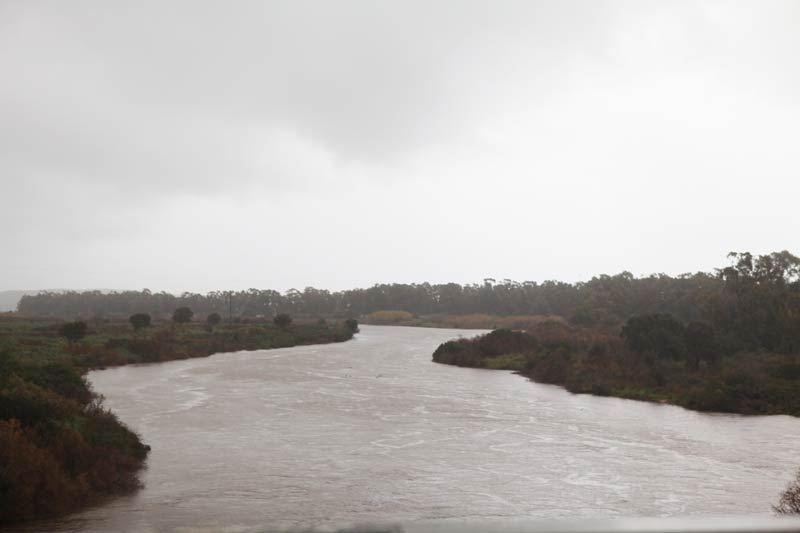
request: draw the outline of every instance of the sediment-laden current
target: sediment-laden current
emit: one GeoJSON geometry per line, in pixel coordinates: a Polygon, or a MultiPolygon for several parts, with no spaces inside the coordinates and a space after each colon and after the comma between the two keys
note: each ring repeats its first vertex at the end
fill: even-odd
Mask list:
{"type": "Polygon", "coordinates": [[[671,406],[568,393],[559,387],[536,384],[509,372],[460,368],[432,363],[431,354],[440,342],[475,331],[363,326],[360,335],[345,343],[215,355],[211,357],[91,372],[89,378],[108,406],[152,447],[142,491],[46,526],[50,529],[103,531],[126,530],[148,531],[187,528],[224,529],[345,525],[362,522],[488,521],[526,518],[770,514],[772,505],[799,465],[800,419],[784,416],[754,417],[702,414],[671,406]]]}

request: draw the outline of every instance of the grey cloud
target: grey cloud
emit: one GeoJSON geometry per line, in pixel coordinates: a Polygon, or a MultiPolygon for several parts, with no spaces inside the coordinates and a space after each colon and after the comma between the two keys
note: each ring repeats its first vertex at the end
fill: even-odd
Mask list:
{"type": "Polygon", "coordinates": [[[6,1],[0,8],[0,223],[16,229],[0,238],[0,248],[15,250],[8,288],[47,286],[159,286],[160,282],[192,289],[228,286],[357,285],[396,280],[469,281],[488,275],[533,279],[548,277],[579,278],[614,269],[683,271],[714,266],[729,249],[791,248],[791,196],[799,192],[794,142],[800,120],[799,6],[792,2],[706,2],[623,1],[511,2],[198,2],[6,1]],[[160,274],[159,256],[194,263],[203,255],[205,265],[182,278],[160,274]],[[219,248],[248,261],[231,280],[219,248]],[[159,251],[121,266],[115,258],[139,248],[159,251]],[[670,235],[663,250],[647,235],[670,235]],[[328,259],[325,270],[315,267],[321,249],[328,259]],[[443,265],[436,255],[445,250],[452,264],[443,265]],[[763,222],[730,215],[739,212],[763,222]]]}
{"type": "Polygon", "coordinates": [[[568,30],[586,32],[586,21],[581,22],[581,3],[575,15],[529,3],[515,3],[498,9],[482,2],[452,4],[347,2],[238,3],[235,10],[197,2],[146,3],[127,5],[100,3],[13,4],[5,11],[14,20],[6,39],[5,72],[19,84],[6,87],[6,101],[17,111],[16,152],[47,143],[53,152],[52,164],[61,168],[75,158],[79,167],[100,174],[124,174],[144,158],[157,174],[173,175],[170,158],[186,166],[216,150],[225,164],[236,163],[238,153],[226,153],[226,141],[235,144],[242,129],[253,123],[290,129],[345,156],[360,159],[389,155],[460,133],[482,98],[481,88],[515,81],[513,73],[490,70],[515,56],[527,56],[528,64],[505,65],[510,69],[537,66],[536,56],[553,55],[554,46],[569,45],[568,30]]]}

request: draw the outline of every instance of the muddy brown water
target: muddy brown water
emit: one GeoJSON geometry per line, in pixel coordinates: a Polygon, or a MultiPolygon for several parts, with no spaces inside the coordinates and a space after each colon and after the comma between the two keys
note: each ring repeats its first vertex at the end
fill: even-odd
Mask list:
{"type": "Polygon", "coordinates": [[[800,419],[785,416],[749,417],[696,413],[672,406],[573,394],[554,386],[536,384],[509,372],[459,368],[432,363],[431,354],[440,342],[476,331],[366,326],[354,340],[345,343],[215,355],[211,357],[91,372],[89,379],[111,408],[152,447],[141,491],[59,521],[36,524],[35,529],[63,531],[98,531],[243,530],[266,527],[326,527],[376,521],[404,524],[459,523],[550,518],[723,515],[766,515],[800,463],[800,419]]]}

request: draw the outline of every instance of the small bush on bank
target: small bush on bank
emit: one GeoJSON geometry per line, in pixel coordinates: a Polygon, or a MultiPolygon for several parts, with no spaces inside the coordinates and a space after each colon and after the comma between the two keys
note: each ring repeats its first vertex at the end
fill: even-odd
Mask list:
{"type": "Polygon", "coordinates": [[[795,480],[791,483],[788,486],[780,498],[778,505],[773,507],[778,514],[791,515],[800,515],[800,470],[798,470],[795,480]]]}

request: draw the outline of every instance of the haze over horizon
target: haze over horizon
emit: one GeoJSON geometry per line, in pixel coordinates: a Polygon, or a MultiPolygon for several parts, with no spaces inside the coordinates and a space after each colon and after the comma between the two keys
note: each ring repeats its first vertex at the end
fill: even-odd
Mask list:
{"type": "Polygon", "coordinates": [[[0,290],[101,287],[202,292],[225,289],[314,287],[337,290],[394,282],[471,283],[487,279],[579,281],[627,270],[637,275],[707,271],[725,264],[728,251],[800,251],[798,227],[800,108],[800,4],[788,1],[748,2],[425,2],[238,2],[28,2],[9,0],[0,3],[0,210],[0,248],[4,253],[0,290]]]}

